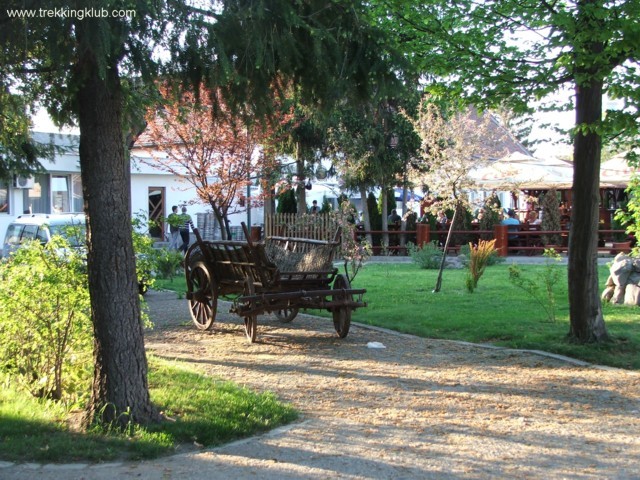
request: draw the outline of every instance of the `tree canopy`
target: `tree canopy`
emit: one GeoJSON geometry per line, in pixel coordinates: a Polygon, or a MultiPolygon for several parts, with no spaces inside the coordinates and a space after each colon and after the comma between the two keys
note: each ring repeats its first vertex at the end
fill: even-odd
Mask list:
{"type": "MultiPolygon", "coordinates": [[[[135,276],[135,260],[131,237],[130,169],[124,143],[139,131],[146,105],[155,101],[154,95],[147,95],[160,77],[173,83],[179,93],[181,86],[205,84],[212,92],[221,90],[229,108],[249,104],[254,112],[269,112],[274,82],[293,80],[305,94],[332,104],[336,95],[362,98],[376,95],[397,77],[384,38],[384,32],[365,21],[366,5],[357,1],[228,0],[218,3],[161,0],[157,2],[102,1],[98,9],[92,0],[78,0],[71,9],[64,1],[5,0],[0,19],[0,85],[12,93],[20,89],[26,99],[41,102],[58,123],[76,123],[80,130],[80,160],[88,237],[88,270],[95,344],[93,386],[86,422],[150,422],[160,417],[148,398],[147,369],[135,276]]],[[[2,97],[4,111],[7,97],[2,97]]]]}
{"type": "Polygon", "coordinates": [[[583,342],[607,340],[599,296],[597,278],[598,187],[600,159],[603,142],[615,140],[637,146],[640,123],[640,91],[637,87],[640,50],[640,5],[637,1],[579,0],[556,2],[525,0],[457,0],[452,2],[388,0],[374,3],[377,16],[386,29],[395,35],[397,45],[414,64],[416,71],[423,75],[428,89],[435,95],[452,95],[480,106],[488,106],[506,102],[518,111],[528,111],[533,103],[565,88],[573,91],[573,97],[548,108],[576,109],[576,124],[572,132],[574,147],[574,191],[569,253],[570,338],[583,342]],[[605,94],[622,102],[623,108],[604,113],[602,103],[605,94]]]}

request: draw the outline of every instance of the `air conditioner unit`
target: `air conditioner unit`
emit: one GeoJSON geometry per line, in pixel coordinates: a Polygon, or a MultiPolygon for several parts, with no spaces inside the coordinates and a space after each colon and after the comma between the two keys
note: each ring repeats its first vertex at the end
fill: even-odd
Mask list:
{"type": "Polygon", "coordinates": [[[29,189],[34,187],[34,178],[29,176],[20,175],[16,175],[14,182],[14,185],[16,188],[29,189]]]}

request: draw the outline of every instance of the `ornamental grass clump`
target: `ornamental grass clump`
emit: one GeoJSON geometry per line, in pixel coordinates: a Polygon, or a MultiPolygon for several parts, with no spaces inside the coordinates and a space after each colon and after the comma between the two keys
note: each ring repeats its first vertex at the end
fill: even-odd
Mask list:
{"type": "Polygon", "coordinates": [[[468,271],[466,279],[466,286],[469,292],[472,294],[477,287],[478,283],[490,261],[491,257],[496,254],[495,243],[495,239],[489,241],[483,240],[479,240],[478,245],[469,244],[470,248],[468,271]]]}

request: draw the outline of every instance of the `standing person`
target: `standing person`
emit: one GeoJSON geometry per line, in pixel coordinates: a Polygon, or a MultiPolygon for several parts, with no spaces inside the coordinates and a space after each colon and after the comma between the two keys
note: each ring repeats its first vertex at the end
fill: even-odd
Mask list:
{"type": "Polygon", "coordinates": [[[180,215],[178,215],[178,206],[173,205],[172,208],[172,212],[167,218],[167,222],[169,225],[170,241],[169,245],[169,249],[179,249],[180,227],[182,223],[180,215]]]}
{"type": "Polygon", "coordinates": [[[313,214],[317,214],[320,212],[320,208],[318,205],[318,204],[317,200],[313,200],[311,210],[310,208],[310,213],[313,214]]]}
{"type": "Polygon", "coordinates": [[[189,247],[190,239],[190,229],[193,229],[194,227],[191,217],[187,212],[187,209],[184,205],[182,208],[182,214],[180,215],[181,223],[179,232],[183,243],[180,249],[185,253],[186,253],[189,247]]]}
{"type": "MultiPolygon", "coordinates": [[[[437,230],[446,230],[449,220],[444,210],[440,210],[437,212],[436,227],[437,230]]],[[[438,243],[440,247],[444,247],[446,240],[446,234],[438,234],[438,243]]]]}

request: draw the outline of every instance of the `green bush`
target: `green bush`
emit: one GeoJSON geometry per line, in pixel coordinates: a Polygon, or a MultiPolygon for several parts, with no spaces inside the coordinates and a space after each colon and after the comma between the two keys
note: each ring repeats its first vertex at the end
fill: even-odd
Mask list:
{"type": "Polygon", "coordinates": [[[144,295],[148,288],[152,287],[154,282],[153,275],[155,268],[155,262],[154,241],[148,233],[148,229],[154,222],[148,222],[143,214],[137,214],[132,220],[133,231],[132,236],[133,246],[136,257],[136,273],[138,281],[139,294],[144,295]]]}
{"type": "Polygon", "coordinates": [[[182,253],[178,250],[163,248],[155,249],[153,260],[155,273],[158,278],[171,280],[178,274],[178,270],[182,268],[183,257],[182,253]]]}
{"type": "Polygon", "coordinates": [[[442,259],[442,249],[438,246],[436,241],[426,243],[420,248],[412,243],[408,243],[407,247],[409,254],[413,261],[423,269],[439,269],[442,259]]]}
{"type": "Polygon", "coordinates": [[[277,213],[297,213],[297,201],[294,189],[289,189],[277,196],[277,213]]]}
{"type": "Polygon", "coordinates": [[[74,392],[86,392],[91,373],[92,333],[90,318],[90,302],[83,253],[70,247],[68,242],[56,235],[49,244],[43,245],[36,241],[27,243],[8,259],[0,264],[0,281],[3,287],[0,293],[0,368],[25,389],[35,396],[75,402],[74,392]]]}
{"type": "Polygon", "coordinates": [[[485,200],[483,208],[483,216],[479,223],[480,230],[487,231],[487,230],[492,232],[488,234],[482,234],[481,237],[484,240],[491,240],[494,236],[493,232],[495,225],[500,225],[501,207],[501,202],[495,193],[493,193],[485,200]]]}
{"type": "Polygon", "coordinates": [[[559,281],[562,273],[558,265],[561,258],[559,254],[553,249],[544,249],[545,264],[544,267],[533,279],[525,277],[521,268],[514,264],[509,267],[509,281],[513,284],[527,293],[536,300],[546,313],[548,319],[551,323],[555,323],[557,316],[556,285],[559,281]]]}
{"type": "MultiPolygon", "coordinates": [[[[371,230],[381,230],[382,226],[382,218],[375,195],[370,191],[367,198],[367,206],[369,214],[371,230]]],[[[381,234],[372,234],[372,238],[373,246],[379,246],[381,243],[381,234]]]]}
{"type": "MultiPolygon", "coordinates": [[[[558,194],[556,190],[552,189],[547,192],[543,197],[541,205],[542,209],[541,230],[544,231],[559,231],[561,228],[561,223],[559,205],[558,194]]],[[[545,245],[560,245],[562,240],[560,234],[551,234],[549,235],[542,235],[542,240],[545,245]]]]}
{"type": "Polygon", "coordinates": [[[329,213],[333,211],[333,209],[332,205],[326,195],[323,195],[323,198],[320,213],[323,214],[329,213]]]}

